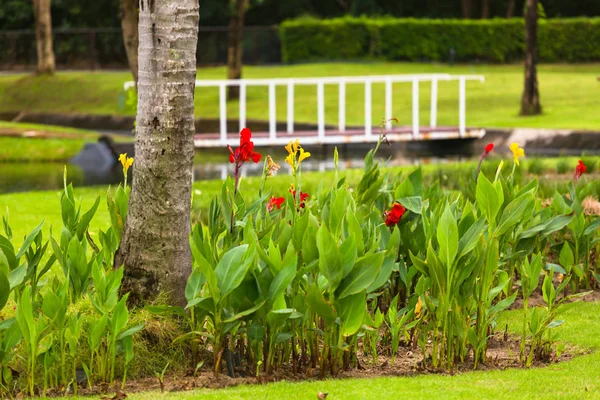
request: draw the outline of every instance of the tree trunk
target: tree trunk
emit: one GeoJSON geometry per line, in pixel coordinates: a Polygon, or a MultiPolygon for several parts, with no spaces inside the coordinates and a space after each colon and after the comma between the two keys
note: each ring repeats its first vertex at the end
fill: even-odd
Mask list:
{"type": "Polygon", "coordinates": [[[538,5],[538,0],[527,0],[525,14],[525,39],[526,43],[525,66],[525,74],[524,91],[522,96],[521,109],[521,115],[532,115],[541,114],[541,109],[539,91],[537,77],[537,37],[538,5]]]}
{"type": "Polygon", "coordinates": [[[128,64],[136,83],[138,79],[138,0],[120,0],[120,12],[123,40],[128,61],[128,64]]]}
{"type": "Polygon", "coordinates": [[[508,0],[508,4],[506,16],[507,19],[511,18],[514,16],[516,5],[516,0],[508,0]]]}
{"type": "Polygon", "coordinates": [[[53,40],[51,16],[51,0],[33,0],[36,36],[37,64],[37,74],[53,74],[55,71],[55,58],[53,50],[53,40]]]}
{"type": "Polygon", "coordinates": [[[141,0],[139,14],[139,57],[138,108],[136,121],[135,160],[132,188],[129,203],[129,208],[120,247],[115,257],[115,266],[125,265],[123,292],[130,292],[130,303],[137,304],[155,298],[159,291],[168,295],[171,304],[185,305],[184,289],[193,264],[189,245],[192,172],[194,149],[194,90],[196,75],[196,52],[198,36],[199,10],[198,0],[141,0]]]}
{"type": "MultiPolygon", "coordinates": [[[[243,45],[242,47],[244,24],[244,19],[248,4],[248,0],[230,0],[232,3],[231,8],[232,8],[228,32],[228,57],[227,64],[228,68],[227,75],[227,79],[241,79],[242,75],[242,65],[243,45]]],[[[227,98],[231,100],[239,98],[239,86],[228,86],[227,98]]]]}
{"type": "Polygon", "coordinates": [[[462,14],[464,19],[467,19],[471,18],[472,6],[472,0],[461,0],[461,4],[462,14]]]}
{"type": "Polygon", "coordinates": [[[488,19],[490,18],[490,14],[491,0],[482,0],[482,9],[481,18],[484,19],[488,19]]]}

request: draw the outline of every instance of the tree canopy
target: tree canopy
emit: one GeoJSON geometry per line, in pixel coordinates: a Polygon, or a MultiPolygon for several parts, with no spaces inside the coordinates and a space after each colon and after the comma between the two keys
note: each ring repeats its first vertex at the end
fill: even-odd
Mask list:
{"type": "MultiPolygon", "coordinates": [[[[461,18],[461,0],[331,0],[327,1],[317,0],[264,0],[250,8],[245,19],[247,25],[266,25],[277,24],[286,19],[307,15],[323,18],[338,17],[347,14],[358,15],[389,15],[397,17],[461,18]]],[[[99,0],[91,2],[83,2],[79,0],[52,0],[52,20],[55,28],[70,27],[120,27],[119,0],[99,0]]],[[[4,29],[33,29],[33,17],[32,2],[20,0],[3,0],[0,6],[0,26],[4,29]]],[[[543,0],[542,4],[548,18],[578,16],[600,16],[600,3],[596,0],[580,0],[576,2],[560,0],[543,0]]],[[[228,2],[220,0],[205,0],[202,5],[200,24],[206,26],[224,26],[228,24],[229,18],[228,2]]],[[[499,0],[491,3],[490,17],[504,17],[510,0],[499,0]]],[[[473,0],[472,17],[481,15],[482,1],[473,0]]],[[[515,15],[523,16],[524,0],[517,0],[515,15]]]]}

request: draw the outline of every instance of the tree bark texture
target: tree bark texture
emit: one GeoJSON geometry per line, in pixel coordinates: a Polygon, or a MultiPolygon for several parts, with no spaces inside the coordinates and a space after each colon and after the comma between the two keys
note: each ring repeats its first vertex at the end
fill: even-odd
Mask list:
{"type": "Polygon", "coordinates": [[[536,115],[542,112],[540,101],[539,90],[537,76],[537,37],[538,5],[538,0],[527,0],[525,14],[525,40],[526,44],[525,65],[525,72],[524,89],[521,104],[521,115],[536,115]]]}
{"type": "Polygon", "coordinates": [[[481,18],[484,19],[489,19],[490,17],[491,0],[482,0],[482,7],[481,18]]]}
{"type": "Polygon", "coordinates": [[[53,74],[55,71],[55,56],[53,50],[53,39],[51,15],[51,0],[33,0],[34,15],[35,21],[36,40],[37,62],[37,74],[53,74]]]}
{"type": "Polygon", "coordinates": [[[472,0],[461,0],[461,4],[462,14],[464,19],[468,19],[471,18],[472,8],[472,0]]]}
{"type": "MultiPolygon", "coordinates": [[[[243,38],[244,24],[245,15],[248,5],[248,0],[230,0],[231,4],[231,15],[228,30],[228,42],[227,79],[241,79],[242,75],[243,38]]],[[[227,96],[229,100],[239,99],[239,86],[228,86],[227,96]]]]}
{"type": "Polygon", "coordinates": [[[184,289],[192,266],[191,252],[189,245],[192,171],[194,152],[194,91],[196,75],[196,53],[198,34],[199,10],[198,0],[141,0],[139,12],[139,67],[134,170],[128,213],[120,247],[115,258],[115,266],[125,265],[123,292],[130,292],[130,303],[136,304],[153,299],[159,292],[166,293],[171,304],[185,305],[184,289]]]}
{"type": "Polygon", "coordinates": [[[516,0],[508,0],[508,4],[507,9],[506,18],[510,18],[514,17],[516,5],[516,0]]]}
{"type": "Polygon", "coordinates": [[[126,52],[129,67],[136,83],[138,79],[138,0],[120,0],[120,12],[122,32],[124,45],[126,52]]]}

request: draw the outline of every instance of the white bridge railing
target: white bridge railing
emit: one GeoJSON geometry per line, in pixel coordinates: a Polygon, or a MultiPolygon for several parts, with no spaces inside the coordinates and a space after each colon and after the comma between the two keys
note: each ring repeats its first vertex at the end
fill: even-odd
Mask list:
{"type": "MultiPolygon", "coordinates": [[[[246,127],[246,88],[251,86],[268,87],[268,137],[252,137],[256,145],[270,145],[283,144],[289,142],[289,135],[294,134],[294,90],[296,86],[305,85],[316,87],[317,112],[317,130],[313,140],[304,139],[304,143],[368,142],[377,140],[378,135],[373,133],[372,108],[372,85],[384,83],[385,87],[385,118],[388,122],[393,116],[393,83],[410,83],[412,87],[412,128],[409,132],[412,140],[422,140],[419,111],[419,86],[422,82],[431,84],[428,134],[428,138],[450,136],[446,133],[436,132],[438,108],[438,81],[458,81],[458,126],[454,135],[463,138],[472,135],[467,135],[466,120],[466,82],[472,80],[484,82],[485,77],[478,75],[424,74],[415,75],[359,76],[337,77],[223,80],[199,80],[195,82],[197,88],[206,87],[219,87],[219,116],[220,126],[218,138],[199,139],[207,146],[225,146],[228,142],[226,87],[231,86],[239,86],[239,129],[246,127]],[[346,113],[346,86],[352,84],[364,85],[364,135],[356,135],[342,139],[340,136],[347,136],[346,113]],[[338,121],[337,128],[327,132],[325,121],[325,85],[338,85],[338,121]],[[276,86],[283,86],[287,88],[287,104],[286,133],[280,136],[277,131],[276,110],[276,86]]],[[[134,82],[126,82],[124,86],[125,91],[135,86],[134,82]]],[[[386,128],[391,130],[392,126],[389,121],[386,128]]]]}

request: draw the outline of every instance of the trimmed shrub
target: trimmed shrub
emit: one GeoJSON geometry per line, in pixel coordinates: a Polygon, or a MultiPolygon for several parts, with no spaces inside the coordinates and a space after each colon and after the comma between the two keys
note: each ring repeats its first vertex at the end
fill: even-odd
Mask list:
{"type": "MultiPolygon", "coordinates": [[[[284,22],[280,27],[283,61],[288,62],[302,62],[322,60],[374,59],[420,61],[448,61],[452,51],[456,61],[480,61],[500,63],[521,60],[524,53],[524,22],[522,18],[481,20],[433,19],[409,19],[383,18],[377,19],[344,17],[335,19],[323,20],[304,18],[284,22]]],[[[544,62],[575,62],[600,60],[600,18],[540,19],[538,32],[540,60],[544,62]]]]}

